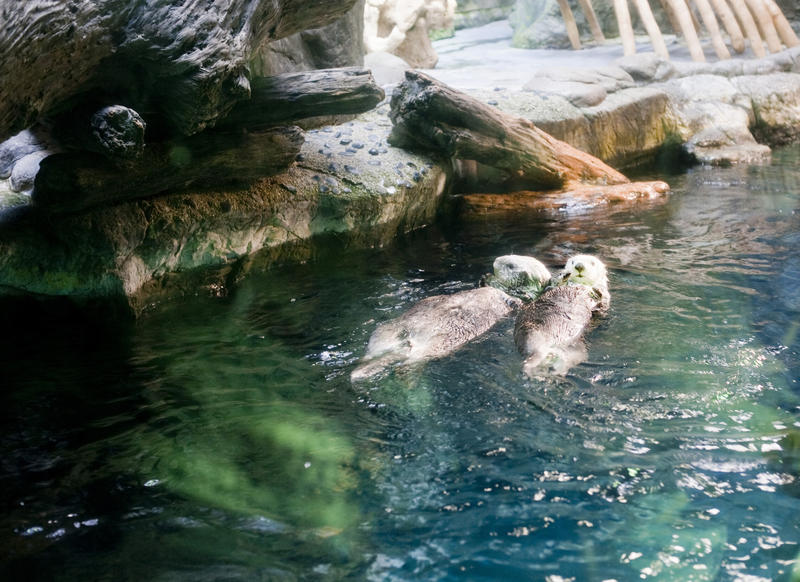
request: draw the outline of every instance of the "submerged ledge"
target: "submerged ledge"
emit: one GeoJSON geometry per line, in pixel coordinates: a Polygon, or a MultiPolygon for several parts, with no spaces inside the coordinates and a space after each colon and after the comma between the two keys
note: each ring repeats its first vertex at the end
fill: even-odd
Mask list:
{"type": "MultiPolygon", "coordinates": [[[[0,294],[125,299],[137,313],[158,298],[184,292],[198,292],[196,285],[218,291],[254,265],[308,258],[313,240],[325,235],[343,236],[357,245],[382,246],[398,234],[433,222],[451,182],[451,169],[432,159],[392,147],[385,141],[390,130],[387,102],[348,123],[310,131],[297,162],[285,172],[240,189],[183,192],[65,215],[45,215],[26,205],[13,206],[0,213],[0,294]]],[[[543,81],[547,89],[522,91],[482,89],[464,91],[508,113],[524,117],[554,136],[624,170],[651,160],[666,147],[681,147],[703,164],[755,163],[769,159],[769,146],[797,141],[800,125],[800,49],[791,49],[759,61],[719,63],[675,69],[668,79],[643,79],[604,88],[605,96],[595,104],[581,106],[555,89],[574,90],[573,86],[543,81]]]]}

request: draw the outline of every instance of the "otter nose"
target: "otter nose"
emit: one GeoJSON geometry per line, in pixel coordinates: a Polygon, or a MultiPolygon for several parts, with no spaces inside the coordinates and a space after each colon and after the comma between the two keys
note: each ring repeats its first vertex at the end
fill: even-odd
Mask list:
{"type": "Polygon", "coordinates": [[[578,273],[582,273],[585,269],[585,265],[583,263],[579,262],[575,264],[575,269],[578,273]]]}

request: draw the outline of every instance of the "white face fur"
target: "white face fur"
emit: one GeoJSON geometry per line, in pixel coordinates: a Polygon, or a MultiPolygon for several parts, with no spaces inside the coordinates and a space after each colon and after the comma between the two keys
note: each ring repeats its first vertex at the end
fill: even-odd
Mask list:
{"type": "Polygon", "coordinates": [[[581,284],[593,287],[606,288],[608,284],[606,267],[602,261],[595,257],[590,255],[577,255],[568,259],[567,263],[558,278],[560,284],[581,284]]]}

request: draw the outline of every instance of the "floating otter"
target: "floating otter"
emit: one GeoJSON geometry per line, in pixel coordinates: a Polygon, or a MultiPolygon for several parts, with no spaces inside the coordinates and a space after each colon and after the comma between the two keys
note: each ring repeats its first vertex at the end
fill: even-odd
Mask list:
{"type": "Polygon", "coordinates": [[[523,304],[521,298],[536,295],[550,279],[550,273],[544,265],[534,258],[515,255],[506,255],[496,259],[493,266],[494,274],[486,276],[482,282],[485,286],[449,295],[440,295],[423,299],[399,317],[379,325],[370,338],[366,352],[360,364],[351,374],[351,380],[356,381],[374,376],[392,365],[409,366],[448,355],[466,343],[486,332],[503,318],[523,304]]]}
{"type": "Polygon", "coordinates": [[[532,377],[549,371],[562,375],[586,357],[586,350],[582,340],[583,334],[594,313],[608,309],[610,301],[606,268],[602,261],[590,255],[577,255],[568,260],[563,270],[536,300],[524,306],[517,317],[514,333],[515,344],[525,360],[523,369],[526,375],[532,377]]]}

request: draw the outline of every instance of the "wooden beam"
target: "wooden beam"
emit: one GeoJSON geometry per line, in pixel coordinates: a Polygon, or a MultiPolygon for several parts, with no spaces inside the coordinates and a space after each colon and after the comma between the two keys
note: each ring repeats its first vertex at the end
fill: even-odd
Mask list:
{"type": "Polygon", "coordinates": [[[724,60],[730,59],[731,55],[722,38],[718,24],[713,10],[708,0],[695,0],[695,4],[712,41],[712,45],[719,59],[724,60]]]}
{"type": "Polygon", "coordinates": [[[711,5],[718,16],[729,37],[732,47],[736,53],[743,53],[745,49],[744,37],[741,29],[732,10],[725,0],[711,0],[711,5]]]}
{"type": "Polygon", "coordinates": [[[574,16],[567,0],[557,0],[565,23],[568,36],[573,49],[577,50],[581,49],[580,36],[574,16]]]}
{"type": "Polygon", "coordinates": [[[581,7],[585,15],[595,42],[600,43],[605,43],[605,37],[600,26],[599,22],[593,7],[591,0],[578,0],[581,7]]]}
{"type": "Polygon", "coordinates": [[[745,1],[746,0],[729,0],[731,6],[750,44],[751,49],[757,58],[763,58],[767,55],[764,45],[763,40],[753,17],[745,1]]]}
{"type": "Polygon", "coordinates": [[[635,38],[632,26],[627,0],[614,0],[613,5],[618,24],[619,32],[623,47],[625,56],[636,54],[635,38]]]}
{"type": "Polygon", "coordinates": [[[648,0],[634,0],[638,12],[651,40],[655,54],[664,59],[669,60],[670,56],[659,27],[654,17],[651,9],[648,0]]]}
{"type": "Polygon", "coordinates": [[[668,0],[673,11],[678,21],[683,36],[688,46],[693,61],[702,62],[706,60],[693,22],[691,13],[685,1],[686,0],[668,0]]]}

